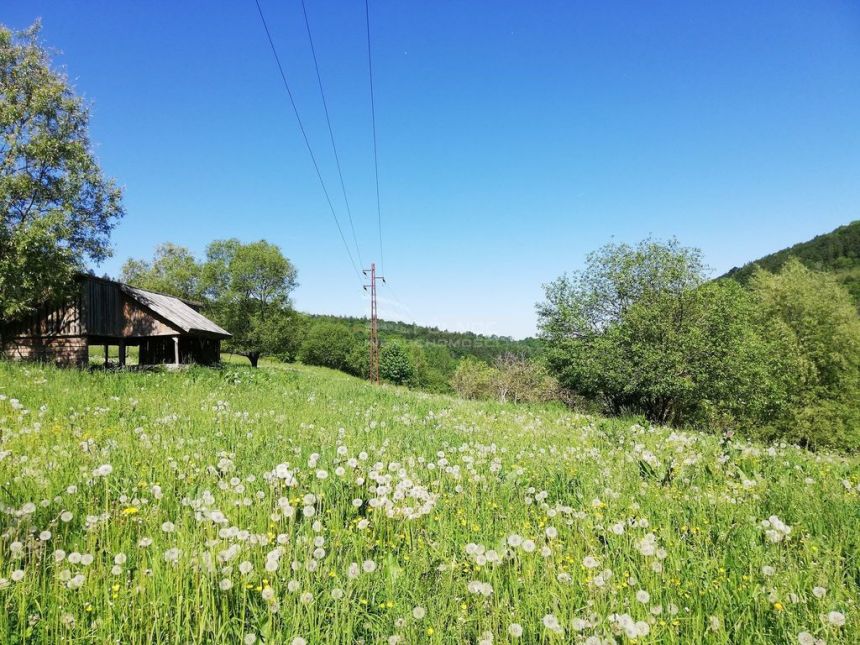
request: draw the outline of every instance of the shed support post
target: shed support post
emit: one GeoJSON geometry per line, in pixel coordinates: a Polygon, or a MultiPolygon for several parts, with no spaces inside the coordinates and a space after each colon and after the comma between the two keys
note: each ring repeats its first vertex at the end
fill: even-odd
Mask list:
{"type": "Polygon", "coordinates": [[[108,344],[104,344],[104,366],[107,367],[109,362],[109,346],[108,344]]]}
{"type": "Polygon", "coordinates": [[[180,363],[179,342],[179,336],[173,337],[174,345],[174,362],[177,367],[180,363]]]}
{"type": "Polygon", "coordinates": [[[125,341],[120,341],[119,346],[119,364],[122,368],[126,366],[126,346],[125,341]]]}

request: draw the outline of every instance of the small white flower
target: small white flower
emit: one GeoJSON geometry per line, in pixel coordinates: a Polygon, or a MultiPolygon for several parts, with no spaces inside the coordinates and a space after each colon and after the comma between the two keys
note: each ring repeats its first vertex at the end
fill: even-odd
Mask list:
{"type": "Polygon", "coordinates": [[[508,634],[513,638],[519,638],[523,635],[523,630],[522,626],[518,623],[511,623],[508,628],[508,634]]]}
{"type": "Polygon", "coordinates": [[[826,617],[828,623],[833,626],[840,627],[844,626],[846,621],[845,617],[843,613],[838,611],[830,611],[826,617]]]}
{"type": "Polygon", "coordinates": [[[417,606],[413,608],[412,613],[413,617],[417,620],[423,619],[426,615],[426,609],[421,606],[417,606]]]}

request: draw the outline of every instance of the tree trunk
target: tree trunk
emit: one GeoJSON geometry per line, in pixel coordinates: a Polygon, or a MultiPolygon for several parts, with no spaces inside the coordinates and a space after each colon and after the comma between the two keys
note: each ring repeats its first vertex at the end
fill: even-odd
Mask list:
{"type": "Polygon", "coordinates": [[[249,359],[250,363],[253,368],[258,368],[258,361],[260,356],[260,352],[250,352],[244,355],[249,359]]]}

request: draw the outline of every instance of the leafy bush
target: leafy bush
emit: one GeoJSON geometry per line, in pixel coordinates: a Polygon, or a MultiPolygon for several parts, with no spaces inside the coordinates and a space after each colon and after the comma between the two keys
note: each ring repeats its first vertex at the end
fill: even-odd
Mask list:
{"type": "Polygon", "coordinates": [[[413,378],[415,374],[414,366],[410,357],[403,345],[398,342],[387,343],[381,348],[380,357],[380,377],[385,380],[392,383],[402,385],[409,383],[413,378]]]}
{"type": "Polygon", "coordinates": [[[834,446],[853,449],[860,449],[860,322],[851,295],[833,276],[808,269],[796,259],[787,261],[778,275],[759,270],[750,279],[750,288],[763,317],[780,326],[791,339],[793,352],[799,364],[791,392],[791,414],[769,428],[767,432],[807,446],[834,446]]]}
{"type": "Polygon", "coordinates": [[[751,293],[733,281],[704,282],[704,270],[697,251],[649,240],[636,247],[612,244],[590,256],[586,270],[571,277],[565,276],[546,287],[547,300],[539,306],[542,330],[549,343],[547,363],[565,387],[600,402],[611,414],[642,413],[652,422],[718,429],[750,429],[810,446],[837,446],[848,449],[859,447],[860,325],[849,294],[832,278],[810,271],[797,262],[788,262],[778,276],[759,271],[751,281],[751,293]]]}
{"type": "Polygon", "coordinates": [[[327,367],[344,371],[350,371],[350,359],[355,348],[359,344],[356,338],[346,327],[333,323],[320,323],[311,325],[301,345],[298,356],[301,361],[306,364],[327,367]]]}

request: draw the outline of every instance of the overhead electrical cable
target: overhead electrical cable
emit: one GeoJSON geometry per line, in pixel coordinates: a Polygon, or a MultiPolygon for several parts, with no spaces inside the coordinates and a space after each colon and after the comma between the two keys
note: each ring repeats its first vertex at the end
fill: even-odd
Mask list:
{"type": "Polygon", "coordinates": [[[373,70],[372,57],[371,36],[368,0],[365,0],[366,31],[367,39],[368,64],[371,110],[373,142],[373,152],[375,179],[377,210],[377,217],[380,253],[380,267],[384,274],[384,260],[380,193],[379,183],[378,160],[378,153],[373,80],[373,70]]]}
{"type": "Polygon", "coordinates": [[[320,72],[315,48],[312,35],[305,3],[305,0],[301,0],[301,4],[308,37],[317,79],[326,119],[332,148],[336,165],[353,240],[357,257],[359,261],[359,265],[363,266],[362,260],[348,197],[334,135],[320,72]]]}
{"type": "Polygon", "coordinates": [[[352,266],[359,280],[363,284],[361,274],[358,269],[337,216],[329,193],[327,189],[298,109],[292,92],[275,46],[259,0],[254,0],[272,52],[280,74],[285,89],[287,93],[308,152],[321,187],[324,193],[331,214],[352,266]]]}

